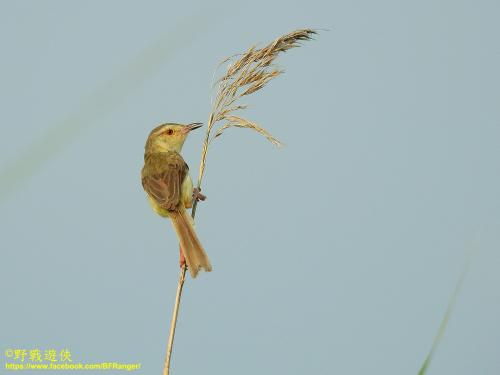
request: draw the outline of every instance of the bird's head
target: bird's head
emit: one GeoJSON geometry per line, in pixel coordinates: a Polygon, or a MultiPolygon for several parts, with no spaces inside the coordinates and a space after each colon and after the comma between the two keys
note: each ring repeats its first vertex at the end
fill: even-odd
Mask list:
{"type": "Polygon", "coordinates": [[[171,123],[167,123],[157,127],[151,131],[147,140],[145,148],[146,153],[162,152],[171,151],[180,152],[189,132],[202,126],[202,123],[192,123],[187,125],[171,123]]]}

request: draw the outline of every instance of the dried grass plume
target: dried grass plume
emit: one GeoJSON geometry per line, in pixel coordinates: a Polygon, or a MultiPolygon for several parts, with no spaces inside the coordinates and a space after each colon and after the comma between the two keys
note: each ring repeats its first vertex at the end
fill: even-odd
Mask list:
{"type": "Polygon", "coordinates": [[[264,47],[259,49],[254,46],[250,47],[244,54],[227,58],[221,62],[220,66],[227,63],[226,73],[216,82],[217,91],[209,117],[205,140],[204,141],[198,179],[198,187],[200,189],[205,167],[206,156],[210,142],[224,133],[228,128],[235,127],[253,129],[279,148],[283,144],[265,129],[253,122],[235,114],[235,112],[245,109],[246,105],[238,104],[238,100],[244,96],[257,92],[269,82],[284,72],[276,67],[274,63],[279,54],[300,46],[302,41],[311,40],[316,31],[309,29],[300,29],[279,37],[271,43],[264,47]],[[215,133],[211,138],[212,130],[216,125],[220,125],[215,133]]]}

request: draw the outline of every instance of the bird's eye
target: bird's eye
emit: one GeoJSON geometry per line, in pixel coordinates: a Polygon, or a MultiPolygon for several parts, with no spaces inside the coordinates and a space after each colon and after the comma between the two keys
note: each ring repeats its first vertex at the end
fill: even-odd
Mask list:
{"type": "Polygon", "coordinates": [[[172,135],[174,131],[172,130],[174,129],[168,129],[166,132],[167,135],[172,135]]]}

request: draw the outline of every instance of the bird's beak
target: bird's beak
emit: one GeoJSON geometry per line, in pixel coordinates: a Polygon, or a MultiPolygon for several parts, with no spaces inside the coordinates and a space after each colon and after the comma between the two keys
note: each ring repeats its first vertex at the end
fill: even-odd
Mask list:
{"type": "Polygon", "coordinates": [[[185,130],[186,134],[187,133],[195,129],[202,127],[204,125],[201,123],[193,123],[186,125],[185,130]]]}

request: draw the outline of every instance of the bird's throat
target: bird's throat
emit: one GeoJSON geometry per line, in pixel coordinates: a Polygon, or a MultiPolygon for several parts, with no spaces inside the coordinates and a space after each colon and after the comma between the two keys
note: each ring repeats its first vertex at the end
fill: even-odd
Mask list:
{"type": "Polygon", "coordinates": [[[146,153],[172,152],[175,152],[180,153],[184,142],[167,142],[166,140],[162,139],[157,139],[150,143],[152,144],[147,145],[146,149],[146,153]]]}

